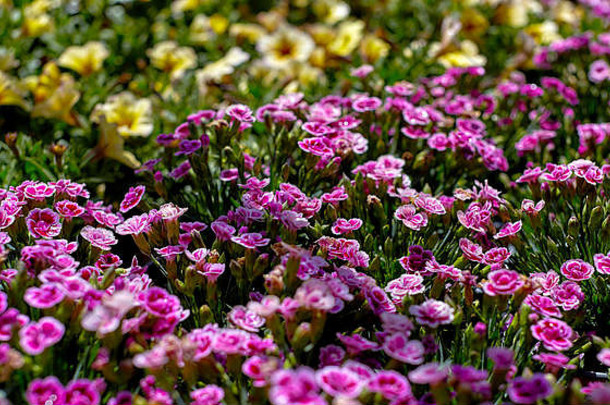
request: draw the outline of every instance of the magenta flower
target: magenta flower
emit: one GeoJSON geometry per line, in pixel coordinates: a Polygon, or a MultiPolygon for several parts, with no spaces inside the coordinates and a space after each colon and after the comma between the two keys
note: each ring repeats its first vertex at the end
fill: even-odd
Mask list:
{"type": "Polygon", "coordinates": [[[445,215],[446,213],[445,207],[443,205],[439,200],[433,197],[421,194],[415,199],[415,205],[421,209],[425,210],[429,214],[441,215],[445,215]]]}
{"type": "Polygon", "coordinates": [[[596,270],[601,274],[608,275],[610,274],[610,253],[606,255],[600,254],[595,254],[594,257],[594,262],[596,270]]]}
{"type": "Polygon", "coordinates": [[[321,198],[322,202],[333,204],[337,204],[341,201],[347,200],[349,196],[346,192],[345,188],[342,186],[338,186],[333,189],[332,192],[322,194],[321,198]]]}
{"type": "Polygon", "coordinates": [[[437,363],[432,362],[421,366],[414,370],[409,373],[409,380],[414,383],[422,385],[427,384],[431,385],[435,385],[442,382],[446,379],[448,375],[448,371],[447,367],[442,367],[437,363]]]}
{"type": "Polygon", "coordinates": [[[585,297],[580,286],[575,282],[570,281],[566,281],[559,285],[554,287],[551,291],[551,295],[556,304],[562,308],[567,311],[572,310],[578,308],[585,297]]]}
{"type": "Polygon", "coordinates": [[[545,205],[545,201],[541,200],[536,203],[534,203],[534,201],[528,199],[524,199],[521,206],[521,210],[529,215],[533,215],[534,216],[538,214],[544,207],[545,205]]]}
{"type": "Polygon", "coordinates": [[[543,295],[535,294],[531,294],[524,300],[524,304],[529,306],[536,312],[546,317],[551,317],[562,318],[562,313],[556,305],[553,299],[543,295]]]}
{"type": "Polygon", "coordinates": [[[101,392],[105,390],[105,385],[102,380],[92,381],[85,379],[77,379],[79,380],[74,380],[67,384],[65,388],[66,401],[66,405],[80,405],[82,404],[99,405],[101,401],[101,392]]]}
{"type": "Polygon", "coordinates": [[[65,326],[53,317],[43,317],[37,322],[33,322],[25,326],[19,331],[20,343],[21,346],[25,352],[31,355],[37,355],[42,353],[47,348],[60,341],[64,334],[65,326]]]}
{"type": "Polygon", "coordinates": [[[83,227],[80,234],[86,240],[93,246],[105,251],[106,250],[110,250],[112,245],[119,243],[115,237],[113,232],[107,229],[101,228],[96,228],[88,225],[83,227]]]}
{"type": "Polygon", "coordinates": [[[608,367],[610,367],[610,349],[606,348],[602,348],[598,353],[596,357],[602,364],[608,367]]]}
{"type": "Polygon", "coordinates": [[[360,218],[353,218],[348,220],[343,218],[338,218],[335,222],[331,228],[331,230],[335,235],[339,235],[347,233],[354,231],[358,229],[362,226],[363,222],[360,218]]]}
{"type": "Polygon", "coordinates": [[[31,235],[35,238],[42,238],[49,239],[59,235],[62,228],[60,221],[59,215],[52,210],[48,208],[43,209],[35,208],[28,215],[26,219],[26,225],[31,235]]]}
{"type": "Polygon", "coordinates": [[[130,187],[129,190],[124,197],[120,204],[120,209],[119,207],[120,212],[125,213],[137,206],[140,202],[146,190],[145,186],[141,185],[136,187],[130,187]]]}
{"type": "Polygon", "coordinates": [[[240,328],[246,331],[252,332],[256,333],[265,323],[265,319],[261,317],[255,313],[249,310],[243,306],[239,305],[234,307],[227,315],[227,317],[231,323],[240,328]]]}
{"type": "Polygon", "coordinates": [[[511,381],[507,390],[509,397],[514,403],[521,404],[533,404],[550,396],[553,392],[553,388],[550,382],[546,379],[544,374],[540,373],[536,373],[532,377],[528,379],[524,377],[518,377],[511,381]]]}
{"type": "Polygon", "coordinates": [[[274,373],[271,378],[271,387],[269,391],[269,400],[274,405],[327,405],[324,399],[319,393],[319,389],[315,377],[314,371],[306,367],[300,367],[295,370],[279,370],[274,373]]]}
{"type": "Polygon", "coordinates": [[[323,281],[315,279],[309,279],[302,284],[297,290],[293,298],[302,306],[309,309],[313,309],[323,311],[330,311],[335,305],[335,301],[336,299],[330,287],[323,281]]]}
{"type": "Polygon", "coordinates": [[[27,304],[35,308],[50,308],[61,302],[64,298],[63,290],[55,283],[45,283],[40,288],[36,287],[29,287],[25,292],[23,298],[27,304]]]}
{"type": "Polygon", "coordinates": [[[66,218],[72,218],[79,217],[85,213],[85,209],[76,203],[72,201],[68,200],[61,200],[56,203],[54,207],[61,217],[66,218]]]}
{"type": "Polygon", "coordinates": [[[428,326],[432,328],[436,328],[443,324],[450,324],[454,318],[454,309],[444,302],[432,299],[428,299],[420,305],[414,305],[409,308],[409,312],[416,317],[416,319],[419,324],[428,326]]]}
{"type": "Polygon", "coordinates": [[[491,271],[488,275],[488,281],[483,284],[483,289],[486,294],[490,296],[503,295],[512,295],[525,284],[521,279],[519,274],[517,272],[510,270],[502,269],[500,270],[491,271]]]}
{"type": "Polygon", "coordinates": [[[255,121],[252,110],[248,106],[240,104],[230,105],[226,110],[226,114],[232,119],[238,121],[242,123],[250,123],[255,121]]]}
{"type": "Polygon", "coordinates": [[[35,200],[42,201],[51,196],[55,193],[55,187],[42,182],[32,182],[26,185],[23,189],[23,193],[26,198],[35,200]]]}
{"type": "Polygon", "coordinates": [[[547,372],[556,373],[562,369],[570,370],[572,369],[576,369],[576,366],[572,364],[568,364],[570,360],[570,358],[560,353],[541,353],[532,357],[532,358],[545,364],[547,372]]]}
{"type": "Polygon", "coordinates": [[[423,364],[424,360],[424,346],[420,341],[414,340],[409,341],[406,334],[399,332],[390,336],[385,339],[382,347],[386,354],[391,357],[404,363],[415,365],[423,364]]]}
{"type": "Polygon", "coordinates": [[[572,281],[583,281],[589,279],[592,275],[594,271],[594,267],[580,259],[572,259],[567,261],[562,265],[560,270],[561,274],[567,278],[572,281]]]}
{"type": "Polygon", "coordinates": [[[63,386],[56,377],[52,376],[43,379],[36,379],[30,382],[26,391],[25,396],[26,399],[30,405],[48,405],[49,403],[56,404],[65,404],[65,390],[63,386]]]}
{"type": "Polygon", "coordinates": [[[244,233],[240,235],[231,237],[232,241],[248,249],[254,249],[257,247],[262,247],[267,245],[271,242],[269,238],[265,238],[259,233],[254,232],[252,233],[244,233]]]}
{"type": "Polygon", "coordinates": [[[402,221],[405,226],[415,231],[418,231],[427,226],[428,222],[428,216],[424,213],[417,213],[415,206],[408,204],[399,207],[396,211],[394,215],[396,219],[402,221]]]}
{"type": "Polygon", "coordinates": [[[549,350],[561,352],[570,349],[575,336],[574,332],[568,324],[562,321],[550,318],[545,318],[530,327],[530,329],[534,338],[542,342],[545,348],[549,350]]]}
{"type": "Polygon", "coordinates": [[[368,382],[368,390],[374,392],[380,393],[385,398],[391,401],[394,400],[411,398],[412,396],[411,387],[406,378],[401,374],[392,370],[383,370],[376,373],[368,382]]]}
{"type": "Polygon", "coordinates": [[[149,233],[151,229],[152,225],[148,214],[141,214],[143,215],[136,216],[129,218],[122,223],[116,226],[116,230],[117,234],[122,235],[139,235],[143,233],[149,233]]]}
{"type": "Polygon", "coordinates": [[[511,368],[514,364],[514,353],[511,349],[502,347],[492,347],[487,350],[487,355],[494,364],[494,369],[507,370],[511,368]]]}
{"type": "Polygon", "coordinates": [[[522,221],[518,221],[513,223],[507,223],[495,236],[494,234],[494,239],[499,239],[515,235],[518,232],[522,229],[522,221]]]}
{"type": "Polygon", "coordinates": [[[361,97],[357,99],[352,103],[352,107],[355,111],[360,112],[373,111],[379,108],[382,103],[380,99],[376,97],[368,97],[364,96],[366,97],[361,97]]]}
{"type": "Polygon", "coordinates": [[[384,290],[390,294],[394,302],[398,304],[401,303],[405,296],[410,295],[422,294],[425,290],[425,287],[423,283],[423,277],[418,274],[403,274],[397,279],[390,281],[384,290]]]}
{"type": "Polygon", "coordinates": [[[214,384],[210,384],[206,386],[206,387],[192,391],[190,394],[192,400],[191,405],[218,405],[223,400],[225,395],[224,390],[220,387],[214,384]]]}
{"type": "Polygon", "coordinates": [[[327,366],[317,371],[315,375],[316,382],[328,395],[340,397],[355,398],[359,396],[364,386],[364,381],[354,372],[347,369],[336,366],[327,366]]]}

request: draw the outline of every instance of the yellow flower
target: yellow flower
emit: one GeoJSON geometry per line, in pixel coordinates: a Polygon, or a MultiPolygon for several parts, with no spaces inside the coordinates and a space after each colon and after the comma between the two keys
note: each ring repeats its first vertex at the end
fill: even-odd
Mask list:
{"type": "Polygon", "coordinates": [[[335,55],[343,57],[350,55],[358,45],[363,35],[363,31],[365,25],[363,21],[356,20],[352,21],[348,21],[344,22],[339,25],[337,34],[333,40],[328,46],[328,51],[335,55]]]}
{"type": "Polygon", "coordinates": [[[313,10],[317,17],[327,24],[333,24],[338,22],[344,19],[349,15],[350,9],[349,5],[342,1],[338,0],[316,0],[313,4],[313,10]]]}
{"type": "Polygon", "coordinates": [[[210,3],[210,0],[174,0],[171,6],[172,13],[179,16],[186,11],[190,11],[194,10],[203,5],[210,3]]]}
{"type": "Polygon", "coordinates": [[[386,57],[389,52],[390,47],[388,43],[381,39],[373,35],[366,35],[361,42],[360,51],[363,58],[364,59],[371,63],[374,63],[380,59],[386,57]]]}
{"type": "Polygon", "coordinates": [[[555,4],[552,10],[554,18],[557,22],[562,23],[573,25],[577,25],[584,15],[584,11],[582,7],[577,6],[571,2],[566,0],[562,0],[555,4]]]}
{"type": "Polygon", "coordinates": [[[83,159],[83,161],[87,161],[91,159],[95,160],[100,159],[107,158],[115,160],[133,169],[137,168],[141,165],[133,153],[124,150],[124,138],[120,136],[116,125],[108,123],[105,116],[102,113],[98,118],[100,135],[97,146],[87,153],[83,159]]]}
{"type": "Polygon", "coordinates": [[[330,42],[332,42],[335,37],[335,30],[331,27],[327,25],[321,24],[314,24],[308,28],[308,31],[317,45],[326,47],[330,42]]]}
{"type": "Polygon", "coordinates": [[[179,47],[177,43],[173,41],[164,41],[157,44],[151,49],[147,51],[147,55],[151,60],[151,64],[157,68],[169,74],[174,79],[182,77],[186,70],[196,67],[196,55],[194,50],[189,47],[179,47]]]}
{"type": "Polygon", "coordinates": [[[118,132],[122,137],[130,137],[134,136],[143,137],[149,136],[153,131],[152,108],[152,104],[150,100],[145,98],[137,99],[131,92],[123,92],[109,97],[106,103],[96,105],[92,113],[91,120],[99,124],[101,116],[105,116],[108,123],[116,124],[118,132]]]}
{"type": "Polygon", "coordinates": [[[82,76],[87,76],[100,70],[101,70],[104,60],[109,56],[109,52],[107,48],[102,42],[93,41],[81,46],[70,46],[62,53],[58,60],[58,65],[72,70],[78,73],[82,76]]]}
{"type": "Polygon", "coordinates": [[[528,15],[530,11],[535,12],[540,10],[540,6],[537,2],[530,0],[514,0],[500,4],[496,10],[494,17],[496,23],[513,27],[522,27],[526,25],[529,19],[528,15]]]}
{"type": "Polygon", "coordinates": [[[35,103],[31,113],[32,117],[37,117],[54,118],[62,120],[71,125],[77,124],[72,108],[80,98],[80,94],[76,87],[76,83],[72,75],[68,73],[61,73],[55,62],[50,62],[44,65],[41,75],[29,77],[25,79],[25,83],[33,95],[35,103]]]}
{"type": "Polygon", "coordinates": [[[471,38],[477,38],[484,34],[487,29],[489,25],[487,18],[475,9],[473,8],[466,8],[462,13],[460,19],[462,26],[461,31],[466,37],[471,38]]]}
{"type": "Polygon", "coordinates": [[[15,105],[27,109],[27,105],[23,96],[23,93],[15,79],[0,71],[0,105],[15,105]]]}
{"type": "Polygon", "coordinates": [[[266,33],[265,29],[257,24],[245,23],[236,23],[231,25],[229,32],[230,35],[235,37],[238,39],[243,39],[253,43],[255,42],[266,33]]]}
{"type": "Polygon", "coordinates": [[[54,26],[53,22],[51,18],[48,14],[27,14],[27,12],[24,16],[24,20],[22,26],[22,35],[25,37],[40,37],[43,33],[52,31],[54,26]]]}
{"type": "Polygon", "coordinates": [[[19,62],[15,59],[13,50],[9,50],[5,48],[0,48],[0,71],[7,71],[19,65],[19,62]]]}
{"type": "Polygon", "coordinates": [[[209,22],[210,22],[210,26],[214,32],[218,35],[224,33],[227,29],[229,25],[229,20],[225,17],[219,14],[215,14],[210,17],[209,22]]]}
{"type": "Polygon", "coordinates": [[[198,70],[196,73],[197,82],[202,86],[209,82],[220,82],[223,77],[231,74],[234,72],[234,68],[249,60],[250,56],[240,48],[236,47],[230,49],[224,57],[214,62],[207,65],[202,69],[198,70]]]}
{"type": "Polygon", "coordinates": [[[276,68],[283,68],[295,62],[300,63],[307,61],[314,48],[314,43],[309,35],[293,27],[287,26],[283,26],[279,30],[272,34],[261,37],[257,42],[257,50],[262,54],[264,63],[269,67],[276,68]]]}
{"type": "Polygon", "coordinates": [[[539,24],[534,24],[529,26],[524,29],[524,32],[533,38],[536,43],[540,45],[546,45],[554,41],[561,39],[561,37],[558,32],[558,27],[556,23],[551,21],[546,21],[539,24]]]}
{"type": "Polygon", "coordinates": [[[462,41],[458,50],[446,52],[437,58],[437,61],[446,67],[461,67],[484,66],[486,62],[486,58],[478,53],[478,47],[471,41],[466,40],[462,41]]]}

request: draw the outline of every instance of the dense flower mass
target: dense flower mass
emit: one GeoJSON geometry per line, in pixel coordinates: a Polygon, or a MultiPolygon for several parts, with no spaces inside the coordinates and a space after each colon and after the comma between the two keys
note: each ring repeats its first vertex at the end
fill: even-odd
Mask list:
{"type": "Polygon", "coordinates": [[[589,404],[610,404],[610,329],[608,325],[610,279],[610,6],[595,0],[349,2],[344,0],[262,2],[224,1],[123,2],[0,1],[0,97],[1,159],[0,184],[0,405],[199,405],[589,404]]]}

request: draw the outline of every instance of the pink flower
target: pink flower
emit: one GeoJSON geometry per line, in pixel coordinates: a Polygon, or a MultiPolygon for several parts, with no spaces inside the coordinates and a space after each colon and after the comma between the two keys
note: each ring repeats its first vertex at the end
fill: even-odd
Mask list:
{"type": "Polygon", "coordinates": [[[55,203],[55,208],[61,217],[66,218],[71,218],[78,217],[85,213],[85,209],[76,203],[72,201],[68,200],[62,200],[55,203]]]}
{"type": "Polygon", "coordinates": [[[432,362],[421,366],[414,370],[409,373],[409,379],[414,383],[422,385],[427,384],[434,385],[443,382],[447,378],[449,369],[446,367],[442,367],[437,363],[432,362]]]}
{"type": "Polygon", "coordinates": [[[65,404],[65,392],[64,388],[57,378],[53,376],[51,376],[44,379],[36,379],[30,382],[26,391],[25,396],[26,399],[30,405],[48,405],[49,403],[54,404],[65,404]]]}
{"type": "Polygon", "coordinates": [[[333,204],[337,204],[341,201],[347,200],[349,196],[346,192],[345,188],[342,186],[338,186],[333,189],[332,192],[322,194],[321,198],[322,202],[333,204]]]}
{"type": "Polygon", "coordinates": [[[484,257],[483,250],[481,246],[465,238],[461,238],[459,242],[459,246],[465,258],[472,261],[478,262],[482,262],[484,257]]]}
{"type": "Polygon", "coordinates": [[[187,208],[182,208],[178,207],[172,203],[168,203],[163,205],[159,208],[159,213],[164,221],[175,221],[187,211],[187,208]]]}
{"type": "Polygon", "coordinates": [[[122,235],[138,235],[150,232],[152,225],[148,214],[141,214],[143,215],[136,216],[129,218],[122,223],[117,226],[116,229],[117,234],[122,235]]]}
{"type": "Polygon", "coordinates": [[[206,387],[192,391],[190,394],[192,400],[191,405],[218,405],[223,399],[225,395],[224,390],[220,387],[216,385],[212,384],[208,384],[206,387]]]}
{"type": "Polygon", "coordinates": [[[51,196],[55,193],[55,187],[42,182],[33,182],[27,185],[23,188],[24,196],[29,199],[37,200],[38,201],[42,201],[51,196]]]}
{"type": "Polygon", "coordinates": [[[247,331],[252,332],[258,332],[259,328],[263,326],[266,320],[255,313],[249,310],[243,306],[239,305],[234,307],[227,315],[227,317],[231,323],[240,328],[247,331]]]}
{"type": "Polygon", "coordinates": [[[494,239],[500,239],[506,237],[515,235],[518,232],[522,229],[522,223],[519,219],[519,221],[512,223],[507,223],[495,236],[494,234],[494,239]]]}
{"type": "Polygon", "coordinates": [[[545,318],[530,327],[530,329],[534,338],[542,342],[545,348],[552,351],[559,351],[559,352],[570,349],[575,335],[573,331],[568,324],[562,321],[550,318],[545,318]]]}
{"type": "Polygon", "coordinates": [[[59,215],[52,210],[48,208],[43,209],[35,208],[28,215],[26,219],[26,224],[31,235],[35,238],[41,238],[50,239],[60,234],[62,227],[60,220],[59,215]]]}
{"type": "Polygon", "coordinates": [[[411,387],[408,381],[402,374],[392,370],[383,370],[376,373],[368,383],[368,390],[374,392],[379,392],[385,399],[392,400],[404,399],[412,397],[411,387]]]}
{"type": "Polygon", "coordinates": [[[454,318],[454,309],[444,302],[432,299],[428,299],[420,305],[414,305],[409,308],[409,312],[416,317],[416,319],[419,324],[428,326],[432,328],[436,328],[442,324],[450,324],[454,318]]]}
{"type": "Polygon", "coordinates": [[[265,246],[269,244],[270,240],[269,238],[265,238],[259,233],[253,232],[255,233],[244,233],[238,236],[231,237],[232,241],[248,249],[254,249],[257,247],[261,247],[265,246]]]}
{"type": "Polygon", "coordinates": [[[330,311],[335,305],[335,298],[328,284],[323,281],[315,279],[309,279],[302,284],[297,290],[293,298],[298,301],[305,308],[323,311],[330,311]]]}
{"type": "Polygon", "coordinates": [[[444,207],[441,202],[437,199],[433,197],[421,194],[415,199],[415,205],[421,209],[425,210],[429,214],[441,215],[445,215],[446,211],[444,207]]]}
{"type": "Polygon", "coordinates": [[[96,228],[88,225],[83,227],[81,231],[81,236],[86,240],[93,246],[105,251],[106,250],[110,250],[111,246],[119,243],[115,237],[113,232],[107,229],[101,228],[96,228]]]}
{"type": "Polygon", "coordinates": [[[565,281],[560,285],[556,286],[551,290],[551,294],[556,304],[560,306],[567,311],[578,308],[580,304],[584,299],[584,295],[579,285],[575,282],[569,281],[565,281]]]}
{"type": "Polygon", "coordinates": [[[568,364],[570,358],[560,353],[541,353],[532,357],[532,358],[541,362],[545,364],[547,372],[556,373],[562,369],[570,370],[572,369],[576,369],[576,366],[572,364],[568,364]]]}
{"type": "Polygon", "coordinates": [[[226,110],[226,114],[232,119],[238,121],[242,123],[250,123],[255,121],[252,111],[248,106],[241,104],[230,105],[226,110]]]}
{"type": "Polygon", "coordinates": [[[597,355],[597,359],[604,365],[608,367],[610,367],[610,349],[606,348],[604,348],[600,350],[597,355]]]}
{"type": "Polygon", "coordinates": [[[425,287],[423,283],[423,277],[418,274],[403,274],[397,279],[390,281],[384,290],[390,294],[394,302],[401,303],[405,296],[410,295],[422,294],[425,290],[425,287]]]}
{"type": "Polygon", "coordinates": [[[552,299],[546,296],[535,294],[527,296],[523,303],[532,308],[535,312],[547,317],[552,317],[561,318],[562,316],[561,312],[552,299]]]}
{"type": "Polygon", "coordinates": [[[36,287],[29,287],[25,292],[23,298],[26,303],[35,308],[50,308],[59,303],[63,300],[65,295],[56,283],[45,283],[40,288],[36,287]]]}
{"type": "Polygon", "coordinates": [[[328,395],[340,397],[355,398],[359,396],[364,386],[364,381],[354,372],[347,369],[336,366],[327,366],[317,371],[315,375],[316,382],[328,395]]]}
{"type": "Polygon", "coordinates": [[[512,295],[524,285],[524,281],[520,280],[520,276],[517,272],[510,270],[503,269],[490,272],[487,277],[489,281],[483,284],[483,289],[486,294],[490,296],[503,295],[512,295]]]}
{"type": "Polygon", "coordinates": [[[360,218],[353,218],[348,220],[343,218],[338,218],[331,228],[331,230],[335,235],[339,235],[357,230],[362,226],[363,222],[360,218]]]}
{"type": "Polygon", "coordinates": [[[546,379],[545,375],[541,373],[536,373],[530,378],[518,377],[511,381],[507,390],[507,392],[511,401],[517,404],[534,404],[550,396],[553,392],[553,387],[550,382],[546,379]]]}
{"type": "Polygon", "coordinates": [[[136,187],[130,187],[123,200],[121,201],[119,210],[123,213],[127,212],[139,204],[146,190],[145,186],[141,185],[136,187]]]}
{"type": "Polygon", "coordinates": [[[594,257],[594,262],[596,270],[600,273],[605,275],[609,275],[610,273],[610,254],[606,255],[600,254],[595,254],[594,257]]]}
{"type": "Polygon", "coordinates": [[[64,334],[65,328],[63,324],[53,317],[42,317],[37,323],[33,322],[23,327],[19,332],[21,346],[25,352],[31,355],[37,355],[42,353],[47,348],[60,341],[64,334]]]}
{"type": "Polygon", "coordinates": [[[592,275],[594,271],[594,267],[580,259],[572,259],[565,262],[561,267],[560,273],[570,280],[575,281],[581,281],[589,279],[592,275]]]}
{"type": "Polygon", "coordinates": [[[373,111],[380,107],[382,103],[380,99],[376,97],[360,97],[352,103],[352,107],[355,111],[360,112],[373,111]]]}
{"type": "Polygon", "coordinates": [[[407,336],[404,333],[398,332],[386,338],[383,344],[383,349],[387,355],[404,363],[415,365],[422,364],[424,361],[424,352],[425,352],[423,344],[417,340],[413,340],[409,341],[407,336]]]}
{"type": "Polygon", "coordinates": [[[65,389],[66,397],[66,405],[79,405],[83,404],[92,405],[99,405],[101,400],[100,394],[105,389],[105,385],[102,380],[92,381],[85,379],[79,379],[69,382],[65,389]]]}
{"type": "Polygon", "coordinates": [[[541,200],[536,203],[534,203],[534,201],[527,199],[523,199],[521,207],[521,211],[526,213],[529,215],[536,215],[543,209],[545,205],[545,201],[541,200]]]}
{"type": "Polygon", "coordinates": [[[425,227],[428,223],[428,219],[426,213],[417,213],[415,206],[408,204],[399,207],[396,211],[394,215],[396,219],[402,221],[405,226],[415,231],[418,231],[425,227]]]}
{"type": "Polygon", "coordinates": [[[271,387],[269,391],[269,401],[274,405],[326,405],[326,402],[319,393],[319,389],[316,381],[314,371],[306,367],[300,367],[295,370],[279,370],[274,373],[271,378],[271,387]]]}

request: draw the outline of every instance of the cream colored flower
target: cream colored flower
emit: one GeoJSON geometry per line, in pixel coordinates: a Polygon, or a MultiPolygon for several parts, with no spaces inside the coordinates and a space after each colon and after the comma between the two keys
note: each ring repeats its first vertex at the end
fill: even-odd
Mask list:
{"type": "Polygon", "coordinates": [[[460,45],[460,49],[448,52],[443,54],[437,58],[437,61],[446,67],[461,67],[484,66],[486,63],[486,58],[479,54],[478,48],[474,42],[467,40],[463,40],[460,45]]]}
{"type": "Polygon", "coordinates": [[[225,32],[229,25],[229,21],[223,16],[219,14],[215,14],[210,17],[203,14],[198,14],[193,20],[189,28],[189,41],[194,44],[198,45],[202,45],[204,44],[215,36],[225,32]]]}
{"type": "Polygon", "coordinates": [[[340,24],[336,35],[332,42],[329,43],[327,50],[332,54],[343,57],[350,55],[355,50],[362,38],[365,25],[363,21],[357,20],[352,21],[346,21],[340,24]]]}
{"type": "Polygon", "coordinates": [[[370,63],[374,63],[388,55],[390,48],[389,44],[380,38],[373,35],[366,35],[361,42],[360,51],[363,58],[370,63]]]}
{"type": "Polygon", "coordinates": [[[61,73],[55,62],[48,62],[43,68],[41,75],[28,77],[24,81],[34,98],[34,106],[31,113],[32,117],[58,118],[64,121],[71,125],[76,125],[76,120],[72,109],[80,97],[80,93],[77,89],[76,82],[73,76],[68,73],[61,73]]]}
{"type": "Polygon", "coordinates": [[[220,82],[224,76],[232,74],[237,66],[238,66],[249,60],[250,57],[248,53],[244,52],[241,48],[236,47],[230,49],[224,57],[205,66],[204,68],[197,71],[196,76],[197,80],[200,85],[210,82],[220,82]]]}
{"type": "Polygon", "coordinates": [[[28,107],[25,101],[23,91],[20,89],[16,80],[10,76],[0,71],[0,105],[14,105],[19,106],[25,109],[28,107]]]}
{"type": "Polygon", "coordinates": [[[314,48],[314,42],[308,34],[293,27],[287,26],[283,26],[279,30],[272,34],[261,37],[257,42],[257,50],[262,54],[264,63],[269,67],[276,68],[283,68],[294,63],[303,63],[309,58],[314,48]]]}
{"type": "Polygon", "coordinates": [[[317,0],[312,3],[313,10],[317,17],[324,22],[328,24],[334,24],[344,19],[349,15],[350,9],[349,5],[342,1],[338,0],[317,0]]]}
{"type": "Polygon", "coordinates": [[[229,34],[234,37],[238,39],[244,39],[250,42],[255,43],[260,38],[266,34],[265,29],[259,25],[255,24],[247,23],[236,23],[231,25],[229,29],[229,34]]]}
{"type": "Polygon", "coordinates": [[[210,3],[210,0],[173,0],[171,7],[172,13],[177,16],[181,15],[186,11],[190,11],[194,10],[203,5],[210,3]]]}
{"type": "Polygon", "coordinates": [[[151,64],[155,67],[169,74],[174,79],[182,77],[186,70],[196,67],[197,58],[194,50],[189,47],[180,47],[175,41],[165,41],[158,43],[151,49],[147,51],[147,55],[151,60],[151,64]]]}
{"type": "Polygon", "coordinates": [[[19,62],[15,58],[14,51],[6,48],[0,48],[0,71],[7,71],[18,66],[19,62]]]}
{"type": "Polygon", "coordinates": [[[561,39],[561,37],[559,33],[557,24],[552,21],[545,21],[538,24],[534,24],[529,26],[524,29],[524,32],[533,38],[537,45],[547,45],[552,42],[561,39]]]}
{"type": "Polygon", "coordinates": [[[93,41],[81,46],[70,46],[62,53],[58,60],[58,65],[75,71],[82,76],[87,76],[102,69],[104,60],[109,56],[109,51],[103,42],[93,41]]]}
{"type": "Polygon", "coordinates": [[[151,134],[153,130],[152,109],[152,104],[150,100],[146,98],[138,99],[130,92],[123,92],[112,96],[103,104],[97,104],[93,111],[91,118],[93,122],[99,123],[101,115],[105,116],[108,123],[116,124],[118,132],[121,136],[125,137],[138,136],[145,137],[151,134]]]}

